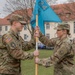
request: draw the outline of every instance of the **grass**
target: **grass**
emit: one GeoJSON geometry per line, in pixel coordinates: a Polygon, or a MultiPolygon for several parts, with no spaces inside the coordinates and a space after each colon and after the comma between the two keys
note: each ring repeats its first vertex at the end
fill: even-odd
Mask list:
{"type": "MultiPolygon", "coordinates": [[[[35,75],[35,66],[34,59],[30,60],[26,60],[22,61],[22,66],[21,64],[22,71],[22,75],[35,75]]],[[[53,66],[51,67],[46,68],[42,66],[38,66],[38,75],[53,75],[53,66]]],[[[39,57],[41,58],[45,58],[50,56],[51,54],[52,56],[53,51],[51,50],[39,50],[40,52],[40,56],[39,57]]],[[[35,50],[30,50],[33,51],[35,50]]]]}

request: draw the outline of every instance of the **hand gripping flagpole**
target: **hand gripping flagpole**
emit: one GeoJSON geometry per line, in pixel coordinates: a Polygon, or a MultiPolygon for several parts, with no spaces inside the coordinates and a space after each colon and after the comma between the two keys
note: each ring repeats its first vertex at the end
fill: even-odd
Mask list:
{"type": "MultiPolygon", "coordinates": [[[[35,64],[35,75],[38,75],[38,64],[35,64]]],[[[38,50],[38,37],[36,37],[36,50],[38,50]]],[[[36,26],[38,26],[38,15],[36,15],[36,26]]],[[[36,32],[37,32],[37,31],[36,30],[36,32]]],[[[37,55],[37,57],[38,57],[38,56],[37,55]]],[[[36,57],[35,56],[35,58],[36,58],[36,57]]]]}
{"type": "MultiPolygon", "coordinates": [[[[43,33],[43,30],[44,30],[44,25],[43,22],[47,21],[47,22],[61,22],[60,18],[56,15],[56,13],[52,10],[51,7],[47,4],[46,0],[36,0],[36,2],[33,13],[34,16],[32,17],[32,22],[33,24],[32,25],[33,27],[35,27],[35,24],[36,24],[36,26],[39,26],[40,27],[41,32],[43,33]],[[35,18],[36,18],[36,23],[35,23],[35,18]],[[39,10],[40,10],[40,11],[39,10]],[[41,21],[40,20],[41,20],[41,21]],[[34,22],[34,23],[33,22],[34,22]],[[38,25],[39,24],[39,25],[38,25]]],[[[38,64],[35,64],[35,75],[38,75],[38,64]]],[[[36,37],[36,50],[38,50],[38,37],[36,37]]],[[[37,34],[38,30],[36,31],[37,34]]],[[[37,57],[39,57],[37,56],[37,57]]],[[[35,58],[36,58],[36,57],[35,58]]]]}

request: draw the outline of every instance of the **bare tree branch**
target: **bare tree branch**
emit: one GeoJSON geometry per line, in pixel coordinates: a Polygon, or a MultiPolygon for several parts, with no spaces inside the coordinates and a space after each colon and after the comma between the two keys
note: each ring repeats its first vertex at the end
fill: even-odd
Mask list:
{"type": "MultiPolygon", "coordinates": [[[[6,2],[6,7],[4,9],[5,12],[8,12],[13,13],[11,12],[19,14],[25,17],[26,22],[28,23],[30,21],[31,17],[31,15],[29,15],[28,10],[28,8],[32,8],[32,12],[33,10],[33,8],[36,0],[6,0],[7,4],[6,2]]],[[[27,25],[27,27],[33,38],[33,29],[31,28],[30,30],[29,25],[27,25]],[[32,30],[31,31],[31,29],[32,29],[32,30]]],[[[55,4],[57,0],[47,0],[47,2],[51,4],[51,3],[55,4]]]]}

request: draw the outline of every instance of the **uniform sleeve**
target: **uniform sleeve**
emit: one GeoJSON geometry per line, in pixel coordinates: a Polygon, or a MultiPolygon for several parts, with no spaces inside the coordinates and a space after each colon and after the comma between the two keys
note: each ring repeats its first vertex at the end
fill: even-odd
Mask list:
{"type": "Polygon", "coordinates": [[[49,39],[40,32],[40,35],[39,40],[44,44],[47,46],[54,46],[56,44],[57,38],[55,38],[49,39]]]}
{"type": "Polygon", "coordinates": [[[75,43],[72,43],[72,45],[73,55],[75,55],[75,43]]]}
{"type": "Polygon", "coordinates": [[[10,56],[11,55],[13,58],[18,59],[24,59],[33,58],[33,53],[29,53],[22,51],[24,50],[19,49],[19,48],[15,42],[15,40],[9,35],[4,35],[3,38],[3,43],[6,45],[7,49],[7,50],[10,56]]]}
{"type": "Polygon", "coordinates": [[[44,66],[48,67],[55,64],[61,62],[66,56],[68,52],[69,54],[70,50],[70,44],[66,43],[63,43],[59,49],[58,48],[57,52],[55,52],[52,56],[48,57],[50,58],[40,59],[39,64],[44,66]]]}
{"type": "Polygon", "coordinates": [[[27,51],[35,47],[35,40],[33,39],[28,42],[24,41],[21,36],[20,38],[22,45],[22,50],[27,51]]]}

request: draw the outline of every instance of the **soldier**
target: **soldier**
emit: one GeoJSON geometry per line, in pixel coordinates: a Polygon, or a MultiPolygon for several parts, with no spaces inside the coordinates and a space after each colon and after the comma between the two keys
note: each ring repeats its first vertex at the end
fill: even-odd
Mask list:
{"type": "MultiPolygon", "coordinates": [[[[38,34],[39,32],[39,28],[37,27],[36,26],[35,31],[37,31],[38,33],[37,33],[35,32],[35,36],[37,36],[42,43],[50,47],[50,46],[54,46],[54,51],[53,55],[49,56],[51,57],[41,59],[37,57],[35,60],[36,63],[40,65],[42,65],[46,67],[51,67],[49,66],[54,65],[54,75],[71,75],[75,75],[75,74],[73,74],[74,68],[73,70],[74,65],[73,61],[74,63],[74,58],[73,60],[74,56],[74,53],[72,49],[71,48],[71,42],[69,38],[70,32],[69,34],[70,28],[69,24],[60,24],[54,29],[58,30],[56,31],[57,37],[55,38],[49,39],[45,37],[42,33],[40,33],[40,37],[39,34],[38,34]]],[[[36,56],[36,53],[35,54],[36,56]]]]}
{"type": "Polygon", "coordinates": [[[73,38],[72,43],[72,48],[74,52],[74,56],[75,54],[75,38],[73,38]]]}
{"type": "Polygon", "coordinates": [[[27,59],[32,59],[34,55],[34,53],[33,52],[29,53],[25,52],[25,51],[30,49],[34,47],[35,45],[34,40],[32,40],[29,42],[28,43],[24,42],[24,41],[20,35],[18,34],[21,30],[22,32],[22,30],[25,24],[26,25],[27,24],[23,17],[22,16],[13,14],[10,18],[9,20],[11,24],[11,26],[10,31],[3,35],[2,37],[2,41],[0,41],[0,75],[21,75],[21,58],[22,60],[27,59]]]}

